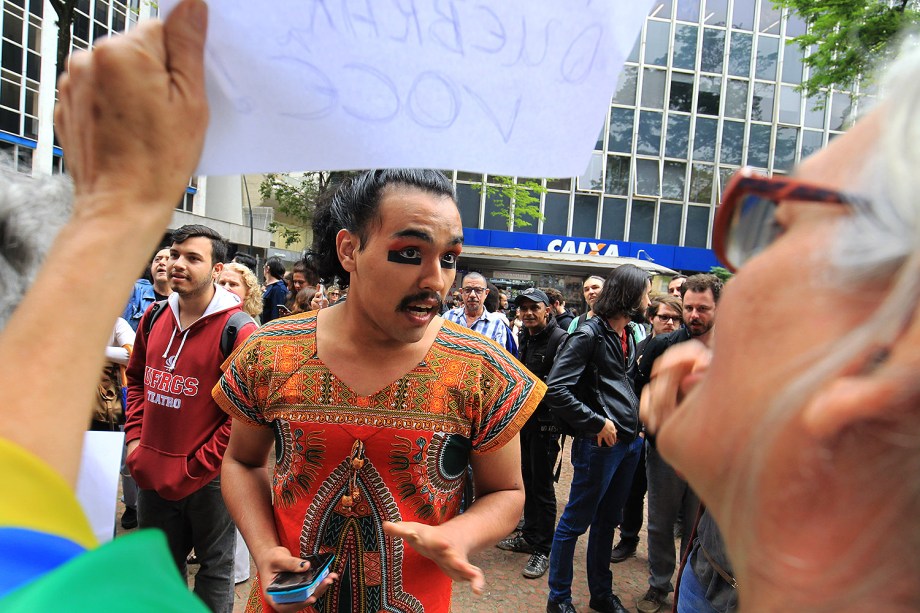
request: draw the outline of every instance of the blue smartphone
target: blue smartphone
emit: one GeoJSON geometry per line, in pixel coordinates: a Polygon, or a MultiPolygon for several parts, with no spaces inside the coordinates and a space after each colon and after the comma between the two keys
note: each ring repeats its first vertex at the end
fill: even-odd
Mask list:
{"type": "Polygon", "coordinates": [[[329,575],[332,562],[334,561],[334,553],[309,555],[304,558],[311,565],[306,572],[284,572],[278,573],[266,589],[267,592],[276,603],[283,604],[296,603],[305,601],[312,595],[318,585],[329,575]]]}

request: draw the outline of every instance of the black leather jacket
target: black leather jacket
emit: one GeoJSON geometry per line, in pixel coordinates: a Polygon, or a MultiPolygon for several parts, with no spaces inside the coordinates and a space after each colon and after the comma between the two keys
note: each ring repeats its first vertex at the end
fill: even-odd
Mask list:
{"type": "MultiPolygon", "coordinates": [[[[550,318],[545,328],[536,335],[531,335],[526,328],[522,328],[519,337],[519,359],[530,372],[545,382],[553,364],[558,351],[567,336],[566,332],[558,326],[554,318],[550,318]]],[[[552,421],[548,406],[544,397],[533,414],[541,421],[552,421]]]]}
{"type": "MultiPolygon", "coordinates": [[[[583,435],[594,436],[602,430],[606,419],[610,419],[616,427],[618,440],[627,443],[635,439],[639,431],[639,400],[628,373],[628,365],[624,357],[620,337],[603,318],[594,317],[572,333],[558,353],[553,367],[546,381],[548,387],[545,399],[554,413],[583,435]],[[594,359],[596,349],[604,359],[594,359]]],[[[634,354],[634,342],[631,334],[627,334],[630,355],[634,354]]]]}

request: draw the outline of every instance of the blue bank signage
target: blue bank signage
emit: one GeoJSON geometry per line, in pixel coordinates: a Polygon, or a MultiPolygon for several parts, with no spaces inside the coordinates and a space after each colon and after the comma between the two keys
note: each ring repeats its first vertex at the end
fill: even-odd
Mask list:
{"type": "Polygon", "coordinates": [[[678,270],[706,272],[719,263],[713,252],[708,249],[623,241],[553,235],[464,228],[464,244],[485,247],[517,249],[543,252],[640,258],[652,261],[659,265],[678,270]]]}

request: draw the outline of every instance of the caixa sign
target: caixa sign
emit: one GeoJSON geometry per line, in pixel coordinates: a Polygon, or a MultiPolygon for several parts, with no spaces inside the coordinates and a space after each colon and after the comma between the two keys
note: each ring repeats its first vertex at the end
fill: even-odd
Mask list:
{"type": "Polygon", "coordinates": [[[588,255],[619,256],[618,247],[615,243],[609,243],[555,239],[547,243],[547,251],[551,252],[588,255]]]}

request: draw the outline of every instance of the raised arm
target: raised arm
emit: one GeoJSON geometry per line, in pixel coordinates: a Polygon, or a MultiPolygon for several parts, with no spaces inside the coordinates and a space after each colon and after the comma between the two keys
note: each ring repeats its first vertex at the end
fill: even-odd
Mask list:
{"type": "Polygon", "coordinates": [[[101,42],[94,51],[72,55],[67,74],[61,77],[55,125],[75,187],[73,217],[59,233],[33,286],[9,320],[0,339],[0,399],[0,436],[36,454],[73,485],[77,475],[82,439],[112,323],[121,312],[136,276],[164,231],[199,159],[208,118],[203,75],[203,51],[208,9],[202,0],[184,0],[164,22],[146,22],[130,33],[101,42]],[[62,318],[55,302],[47,300],[46,289],[63,277],[84,279],[69,301],[67,316],[62,318]],[[130,241],[116,240],[122,236],[132,236],[130,241]]]}

